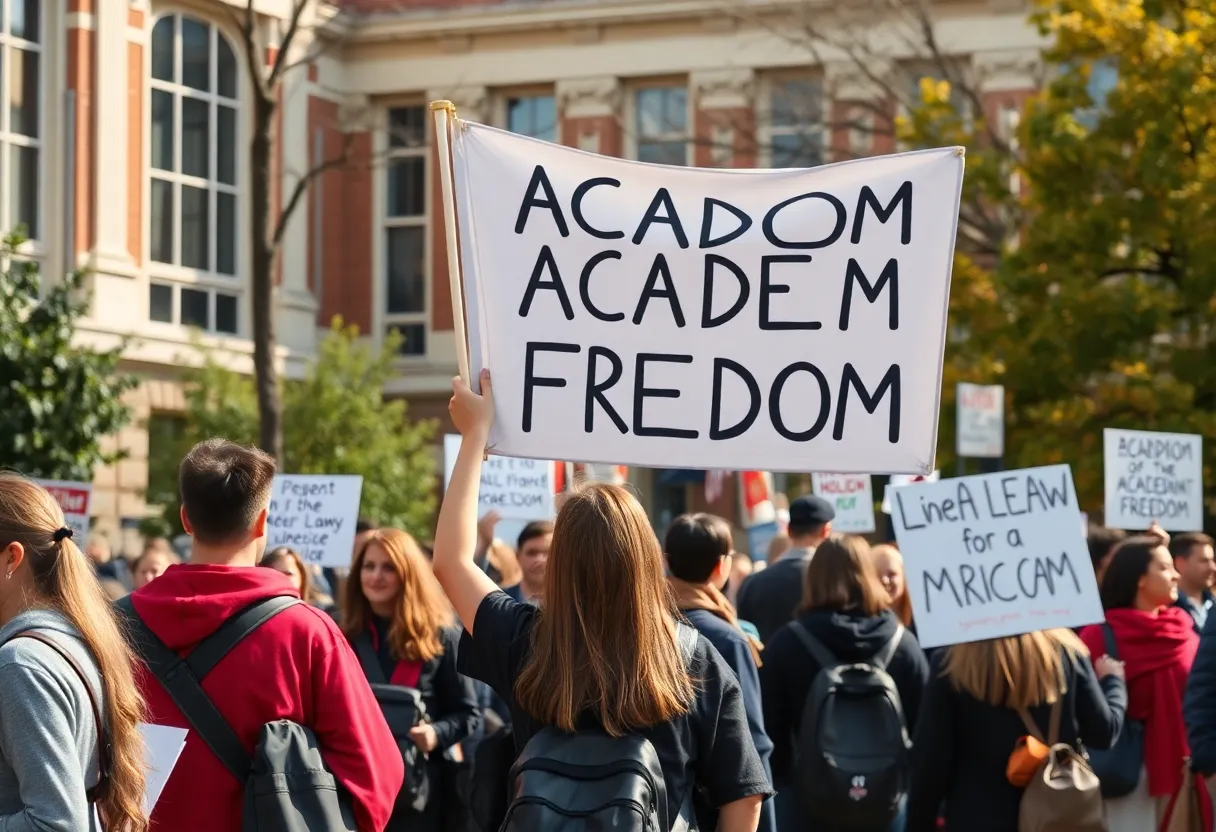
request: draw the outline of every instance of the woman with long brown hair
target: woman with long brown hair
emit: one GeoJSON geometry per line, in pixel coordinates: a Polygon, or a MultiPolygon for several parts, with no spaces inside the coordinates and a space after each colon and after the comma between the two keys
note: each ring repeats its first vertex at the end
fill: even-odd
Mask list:
{"type": "Polygon", "coordinates": [[[1047,740],[1056,710],[1058,742],[1074,747],[1109,748],[1122,727],[1127,700],[1121,664],[1104,656],[1094,669],[1087,648],[1071,630],[1056,629],[950,646],[936,653],[913,740],[911,790],[908,801],[906,832],[934,832],[942,808],[948,829],[984,830],[988,832],[1016,832],[1023,789],[1011,783],[1006,772],[1019,740],[1028,735],[1028,719],[1047,740]]]}
{"type": "MultiPolygon", "coordinates": [[[[820,649],[813,652],[807,648],[807,635],[842,665],[854,663],[880,664],[896,685],[905,722],[909,733],[917,723],[921,694],[928,675],[928,663],[914,636],[902,629],[874,567],[869,545],[860,537],[835,535],[819,543],[803,575],[803,598],[795,620],[777,631],[766,645],[760,672],[764,725],[774,745],[771,764],[779,795],[776,805],[779,829],[832,830],[830,818],[809,817],[793,789],[797,764],[795,749],[808,696],[827,659],[820,661],[820,649]]],[[[903,828],[898,814],[888,825],[868,831],[903,828]]]]}
{"type": "Polygon", "coordinates": [[[677,608],[664,580],[662,551],[643,509],[626,489],[602,483],[585,487],[566,498],[556,519],[544,582],[544,604],[539,607],[513,601],[474,563],[480,472],[495,408],[489,373],[482,371],[480,396],[457,378],[449,411],[463,439],[440,513],[435,540],[434,570],[466,628],[459,655],[462,671],[489,684],[510,707],[517,751],[524,752],[533,737],[569,736],[574,749],[585,738],[589,749],[605,736],[646,742],[660,761],[666,803],[655,808],[672,821],[684,810],[694,789],[719,808],[719,832],[754,832],[763,798],[772,792],[748,730],[738,680],[705,639],[693,633],[688,661],[679,642],[688,632],[677,628],[677,608]]]}
{"type": "Polygon", "coordinates": [[[299,553],[289,547],[281,546],[266,553],[259,562],[259,566],[274,569],[287,577],[300,593],[301,599],[312,606],[330,613],[335,609],[332,599],[318,588],[314,582],[312,572],[299,553]]]}
{"type": "Polygon", "coordinates": [[[0,828],[14,832],[49,829],[78,831],[97,830],[96,813],[109,831],[143,832],[148,824],[142,805],[145,780],[144,749],[138,727],[145,708],[133,678],[133,659],[89,562],[73,541],[61,508],[46,490],[17,474],[1,473],[0,482],[0,689],[4,695],[0,714],[0,828]]]}
{"type": "MultiPolygon", "coordinates": [[[[456,672],[456,654],[459,635],[451,610],[416,540],[401,529],[378,529],[370,533],[354,557],[346,587],[343,628],[371,684],[418,690],[426,712],[425,721],[411,727],[394,725],[390,703],[386,709],[391,727],[400,742],[411,742],[418,748],[417,760],[426,760],[428,791],[424,805],[418,795],[401,795],[385,832],[440,832],[449,828],[443,796],[446,790],[443,754],[478,730],[481,718],[473,683],[456,672]]],[[[407,784],[419,781],[410,778],[415,773],[407,770],[407,784]]],[[[389,700],[378,694],[383,708],[389,700]]]]}

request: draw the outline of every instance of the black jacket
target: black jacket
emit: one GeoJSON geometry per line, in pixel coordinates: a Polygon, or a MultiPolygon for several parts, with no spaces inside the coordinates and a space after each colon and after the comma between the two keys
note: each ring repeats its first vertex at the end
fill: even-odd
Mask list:
{"type": "Polygon", "coordinates": [[[750,622],[756,627],[762,643],[767,643],[778,629],[793,619],[802,597],[805,572],[812,554],[811,550],[800,549],[791,551],[771,566],[750,576],[741,584],[737,598],[737,613],[739,619],[750,622]]]}
{"type": "MultiPolygon", "coordinates": [[[[986,704],[958,690],[940,673],[945,650],[934,654],[930,680],[925,690],[912,751],[912,778],[905,832],[936,832],[939,808],[943,806],[947,829],[992,832],[1018,832],[1018,806],[1023,792],[1006,780],[1006,767],[1017,740],[1028,732],[1015,710],[986,704]]],[[[1062,704],[1059,742],[1101,749],[1109,748],[1121,730],[1128,701],[1125,681],[1111,675],[1099,681],[1088,657],[1076,656],[1066,663],[1067,689],[1062,704]]],[[[1028,709],[1040,730],[1047,731],[1051,706],[1040,705],[1028,709]]]]}
{"type": "MultiPolygon", "coordinates": [[[[783,627],[766,643],[759,672],[765,729],[773,744],[771,763],[774,782],[788,781],[792,773],[795,739],[800,728],[803,708],[813,682],[821,669],[789,625],[783,627]]],[[[896,633],[898,621],[889,610],[873,617],[828,610],[816,610],[799,615],[798,621],[842,663],[867,661],[884,649],[896,633]]],[[[914,636],[906,630],[886,670],[898,688],[909,732],[915,727],[923,689],[928,675],[928,663],[914,636]]]]}

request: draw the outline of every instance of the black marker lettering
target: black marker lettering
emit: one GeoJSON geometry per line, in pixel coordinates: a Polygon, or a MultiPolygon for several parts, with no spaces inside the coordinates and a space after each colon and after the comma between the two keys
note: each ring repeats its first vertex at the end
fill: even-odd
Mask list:
{"type": "Polygon", "coordinates": [[[632,320],[633,324],[639,325],[642,321],[650,299],[655,298],[667,298],[677,327],[685,327],[685,320],[679,300],[673,284],[668,265],[664,255],[660,253],[656,256],[639,301],[632,320]],[[656,285],[661,277],[665,288],[657,289],[656,285]]]}
{"type": "Polygon", "coordinates": [[[563,238],[569,236],[569,230],[555,193],[543,166],[538,164],[535,168],[519,211],[515,228],[515,234],[523,234],[530,212],[533,207],[549,209],[560,234],[563,238]],[[537,199],[537,190],[543,190],[545,199],[537,199]]]}
{"type": "Polygon", "coordinates": [[[807,362],[795,362],[782,370],[775,378],[770,389],[769,408],[770,419],[775,430],[782,436],[791,441],[808,441],[816,437],[826,425],[830,411],[830,389],[826,377],[816,366],[807,362]],[[820,412],[815,422],[808,430],[801,432],[790,431],[785,425],[781,413],[781,394],[785,384],[795,372],[809,372],[819,384],[820,398],[820,412]]]}
{"type": "Polygon", "coordinates": [[[563,378],[539,377],[535,376],[535,356],[538,351],[578,354],[582,348],[578,345],[555,342],[530,342],[526,343],[525,354],[524,393],[523,397],[522,428],[525,433],[531,432],[534,388],[539,387],[564,388],[568,382],[563,378]]]}
{"type": "Polygon", "coordinates": [[[590,299],[589,282],[595,267],[602,262],[609,259],[619,260],[623,257],[620,251],[610,250],[598,253],[588,260],[581,273],[579,287],[580,297],[584,306],[593,317],[606,322],[614,322],[624,320],[626,315],[622,312],[606,313],[597,308],[590,299]]]}
{"type": "Polygon", "coordinates": [[[761,404],[761,395],[759,386],[755,379],[745,367],[735,361],[724,358],[715,358],[714,365],[711,405],[711,424],[709,436],[711,440],[722,440],[735,438],[746,432],[755,421],[759,413],[761,404]],[[721,418],[723,370],[729,370],[743,380],[749,391],[749,404],[747,414],[735,425],[728,428],[721,428],[721,418]]]}
{"type": "Polygon", "coordinates": [[[812,259],[811,255],[770,255],[761,257],[761,281],[759,293],[759,329],[766,331],[799,330],[819,330],[822,326],[821,322],[775,321],[770,320],[770,295],[790,293],[789,285],[772,282],[771,268],[773,264],[793,263],[809,263],[812,259]]]}
{"type": "Polygon", "coordinates": [[[702,328],[713,328],[725,323],[734,318],[744,307],[749,299],[750,287],[746,274],[741,268],[723,256],[708,253],[705,258],[704,284],[702,314],[702,328]],[[721,265],[731,272],[736,279],[739,289],[736,299],[727,311],[716,317],[712,315],[713,292],[715,284],[716,265],[721,265]]]}
{"type": "Polygon", "coordinates": [[[850,387],[856,389],[862,404],[868,414],[873,414],[889,389],[891,393],[891,399],[889,405],[889,424],[888,441],[892,444],[899,442],[901,410],[901,379],[899,364],[892,364],[872,396],[867,391],[859,375],[851,363],[845,363],[839,390],[836,417],[833,430],[833,439],[838,441],[842,439],[849,391],[850,387]]]}
{"type": "Polygon", "coordinates": [[[582,209],[582,201],[591,189],[598,186],[620,187],[620,181],[609,177],[596,177],[581,183],[575,190],[572,197],[571,213],[576,223],[585,233],[597,238],[608,240],[625,238],[624,232],[619,230],[613,231],[603,231],[592,227],[585,220],[582,209]]]}
{"type": "Polygon", "coordinates": [[[708,196],[704,201],[704,207],[701,234],[699,247],[703,249],[712,248],[731,242],[744,234],[751,226],[753,221],[747,214],[740,209],[728,203],[708,196]],[[736,217],[741,222],[734,230],[716,239],[710,239],[715,205],[724,208],[736,217]]]}
{"type": "Polygon", "coordinates": [[[689,247],[689,243],[683,227],[669,193],[666,188],[659,188],[631,240],[636,246],[642,242],[650,226],[655,223],[666,224],[670,226],[680,248],[685,249],[689,247]],[[660,207],[666,211],[662,216],[658,214],[660,207]]]}
{"type": "Polygon", "coordinates": [[[551,250],[548,245],[543,245],[541,249],[535,266],[525,290],[518,315],[527,318],[536,290],[541,289],[552,290],[556,292],[564,314],[568,320],[574,320],[574,313],[551,250]],[[541,279],[547,266],[551,279],[546,281],[541,279]]]}
{"type": "Polygon", "coordinates": [[[828,247],[837,241],[843,233],[847,219],[846,210],[842,202],[835,196],[822,192],[814,192],[796,196],[784,201],[768,211],[762,223],[764,235],[773,246],[784,249],[816,249],[828,247]],[[820,199],[829,203],[836,212],[836,222],[833,230],[824,240],[796,242],[786,241],[777,236],[774,229],[774,223],[779,212],[790,205],[806,199],[820,199]]]}
{"type": "Polygon", "coordinates": [[[871,303],[876,303],[882,290],[890,282],[889,313],[888,329],[893,331],[899,328],[898,263],[895,258],[891,258],[883,269],[876,284],[871,284],[855,259],[850,258],[847,264],[845,282],[839,324],[840,331],[847,331],[848,327],[854,280],[858,282],[867,300],[871,303]]]}
{"type": "Polygon", "coordinates": [[[618,355],[607,347],[591,346],[588,352],[587,383],[585,402],[585,432],[589,434],[593,432],[594,406],[598,402],[620,432],[624,434],[628,432],[628,427],[617,411],[604,395],[605,391],[612,387],[620,380],[623,370],[623,363],[618,355]],[[611,364],[608,378],[603,381],[597,381],[597,360],[600,356],[607,358],[611,364]]]}
{"type": "Polygon", "coordinates": [[[912,207],[912,184],[909,179],[899,187],[895,195],[885,208],[881,206],[873,190],[868,185],[862,188],[859,198],[850,240],[854,244],[860,243],[863,221],[867,204],[872,208],[880,223],[886,223],[902,202],[903,210],[901,216],[901,244],[909,245],[911,237],[912,207]]]}
{"type": "Polygon", "coordinates": [[[643,424],[644,401],[648,398],[661,398],[678,399],[681,395],[679,390],[668,388],[645,388],[645,369],[648,362],[691,364],[693,360],[693,355],[681,355],[650,353],[639,353],[636,358],[634,385],[633,420],[633,433],[638,436],[646,436],[695,439],[700,434],[695,430],[659,427],[648,427],[643,424]]]}

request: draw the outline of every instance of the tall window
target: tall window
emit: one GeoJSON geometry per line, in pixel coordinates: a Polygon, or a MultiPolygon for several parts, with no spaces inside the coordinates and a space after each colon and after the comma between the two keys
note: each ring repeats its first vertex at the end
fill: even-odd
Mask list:
{"type": "Polygon", "coordinates": [[[153,28],[151,44],[150,118],[150,256],[155,268],[150,291],[150,318],[154,321],[180,324],[222,334],[238,333],[238,146],[238,72],[234,49],[215,27],[182,14],[161,17],[153,28]]]}
{"type": "Polygon", "coordinates": [[[816,79],[773,80],[769,88],[769,109],[768,134],[769,166],[773,168],[802,168],[815,166],[824,162],[825,144],[823,85],[816,79]]]}
{"type": "Polygon", "coordinates": [[[638,161],[674,165],[687,165],[688,147],[688,108],[687,89],[683,86],[672,86],[641,89],[635,93],[635,105],[636,157],[638,161]]]}
{"type": "Polygon", "coordinates": [[[0,29],[0,76],[4,98],[0,113],[0,181],[7,192],[7,198],[0,201],[0,234],[24,225],[27,237],[38,239],[41,233],[39,192],[40,186],[40,153],[42,142],[41,82],[42,78],[42,47],[43,25],[41,0],[4,0],[2,25],[0,29]]]}
{"type": "Polygon", "coordinates": [[[428,149],[427,110],[421,106],[391,108],[388,113],[388,148],[384,261],[385,276],[384,307],[386,330],[399,332],[404,337],[399,351],[405,356],[425,356],[427,348],[427,284],[425,263],[427,228],[427,174],[428,149]]]}
{"type": "Polygon", "coordinates": [[[506,128],[512,132],[552,142],[557,141],[557,127],[555,101],[553,95],[539,95],[533,96],[508,98],[506,102],[506,128]]]}

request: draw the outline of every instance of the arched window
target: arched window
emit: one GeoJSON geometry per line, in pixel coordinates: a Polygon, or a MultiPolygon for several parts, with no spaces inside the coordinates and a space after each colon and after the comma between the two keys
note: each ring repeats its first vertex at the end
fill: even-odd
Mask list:
{"type": "Polygon", "coordinates": [[[0,178],[5,194],[0,203],[0,233],[6,233],[23,224],[28,238],[38,239],[42,232],[40,220],[41,151],[43,131],[42,92],[43,66],[42,45],[44,32],[42,0],[8,0],[3,5],[4,12],[0,31],[0,75],[3,79],[0,107],[0,178]]]}
{"type": "Polygon", "coordinates": [[[240,264],[238,240],[239,76],[235,51],[215,26],[185,15],[171,14],[158,19],[152,31],[150,74],[150,140],[149,235],[152,278],[149,317],[154,321],[192,326],[212,333],[235,334],[240,330],[238,316],[240,283],[236,280],[240,264]]]}

